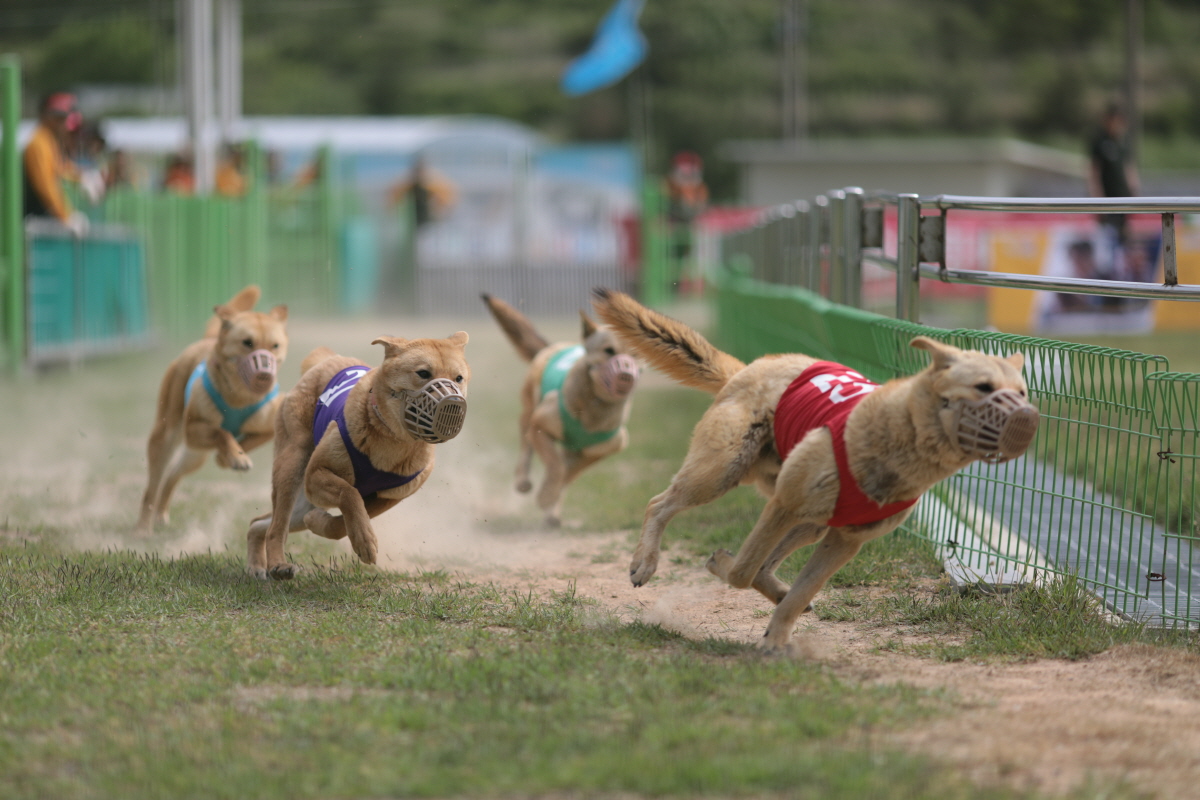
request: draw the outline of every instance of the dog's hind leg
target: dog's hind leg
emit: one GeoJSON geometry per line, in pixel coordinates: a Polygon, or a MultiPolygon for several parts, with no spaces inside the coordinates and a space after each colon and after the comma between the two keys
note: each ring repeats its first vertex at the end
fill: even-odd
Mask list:
{"type": "Polygon", "coordinates": [[[515,472],[514,486],[516,491],[523,494],[531,491],[533,483],[530,479],[530,472],[533,455],[533,445],[529,438],[530,430],[529,431],[531,412],[522,411],[519,423],[519,453],[517,466],[515,472]]]}
{"type": "Polygon", "coordinates": [[[143,497],[136,531],[143,536],[152,532],[154,524],[166,521],[167,511],[161,500],[162,488],[165,474],[176,456],[182,437],[180,431],[175,431],[174,435],[163,426],[156,426],[147,445],[148,481],[143,497]]]}
{"type": "Polygon", "coordinates": [[[174,491],[183,477],[198,470],[204,463],[207,457],[207,452],[184,447],[177,454],[166,471],[159,494],[158,504],[158,521],[167,522],[170,503],[174,491]]]}
{"type": "Polygon", "coordinates": [[[711,406],[693,432],[690,448],[683,464],[666,490],[653,498],[646,509],[641,535],[630,565],[630,577],[634,586],[643,586],[656,572],[663,532],[672,518],[682,511],[714,501],[747,479],[760,459],[772,433],[770,421],[766,418],[754,419],[750,409],[731,403],[711,406]]]}
{"type": "MultiPolygon", "coordinates": [[[[268,512],[252,519],[247,535],[248,552],[247,557],[248,563],[266,564],[266,536],[272,521],[272,513],[268,512]]],[[[305,515],[315,508],[301,490],[294,503],[289,522],[289,532],[297,532],[305,529],[305,515]]],[[[264,574],[256,577],[265,577],[264,574]]]]}

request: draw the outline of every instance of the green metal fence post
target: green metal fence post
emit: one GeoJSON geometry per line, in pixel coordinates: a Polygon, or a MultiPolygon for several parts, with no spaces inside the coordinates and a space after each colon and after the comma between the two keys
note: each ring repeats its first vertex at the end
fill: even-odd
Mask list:
{"type": "Polygon", "coordinates": [[[0,96],[3,136],[0,146],[0,260],[3,266],[4,307],[3,312],[5,345],[7,367],[13,371],[19,369],[24,360],[25,342],[25,271],[21,187],[21,169],[17,138],[20,113],[20,65],[16,56],[4,56],[0,61],[0,96]]]}

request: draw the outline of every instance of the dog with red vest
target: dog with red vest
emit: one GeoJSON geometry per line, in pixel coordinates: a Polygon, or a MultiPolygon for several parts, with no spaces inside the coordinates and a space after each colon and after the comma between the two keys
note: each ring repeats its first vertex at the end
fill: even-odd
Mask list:
{"type": "Polygon", "coordinates": [[[903,522],[924,491],[978,459],[996,463],[1022,455],[1036,432],[1039,415],[1029,401],[1021,353],[1000,357],[957,348],[922,335],[910,344],[929,353],[932,361],[922,372],[877,385],[847,366],[801,354],[768,355],[746,364],[713,346],[689,326],[645,308],[624,293],[598,288],[593,302],[599,315],[634,353],[678,382],[715,394],[715,401],[694,429],[686,459],[667,489],[650,501],[629,572],[635,587],[645,584],[656,571],[664,528],[678,512],[713,501],[737,485],[753,483],[767,499],[766,506],[736,556],[724,550],[712,554],[707,569],[735,588],[753,587],[778,606],[764,634],[763,647],[769,651],[786,651],[796,621],[833,574],[856,555],[864,543],[893,531],[903,522]],[[817,547],[790,588],[775,576],[775,570],[788,555],[807,544],[817,547]]]}

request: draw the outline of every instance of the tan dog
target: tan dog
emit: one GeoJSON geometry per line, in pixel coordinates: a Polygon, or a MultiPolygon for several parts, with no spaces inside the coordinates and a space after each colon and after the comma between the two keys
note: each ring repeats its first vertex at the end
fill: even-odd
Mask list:
{"type": "Polygon", "coordinates": [[[143,496],[137,530],[143,535],[151,533],[154,524],[167,522],[171,496],[181,478],[202,466],[209,450],[216,450],[216,464],[238,471],[250,470],[252,462],[247,452],[273,439],[275,415],[279,402],[276,377],[277,367],[286,359],[288,340],[286,331],[287,307],[280,304],[267,313],[252,311],[261,294],[259,287],[251,285],[245,288],[227,303],[214,308],[214,317],[208,322],[204,338],[188,346],[168,367],[159,390],[155,421],[147,446],[149,480],[143,496]]]}
{"type": "Polygon", "coordinates": [[[714,393],[716,400],[695,427],[687,457],[666,491],[651,499],[630,569],[633,585],[644,585],[656,571],[663,529],[678,512],[712,501],[737,485],[754,482],[769,501],[736,556],[720,550],[709,559],[708,569],[737,589],[752,586],[778,606],[763,636],[766,650],[785,649],[796,621],[830,577],[856,554],[865,542],[893,531],[908,516],[911,504],[930,487],[980,457],[995,463],[1023,453],[1037,428],[1037,412],[1027,401],[1020,353],[1004,358],[958,349],[921,336],[910,343],[929,352],[933,362],[917,375],[896,379],[878,387],[847,368],[798,354],[765,356],[747,365],[720,351],[686,325],[646,309],[624,294],[595,289],[596,311],[637,354],[682,384],[714,393]],[[818,546],[790,588],[773,574],[780,563],[796,549],[812,543],[818,546]],[[797,414],[811,414],[819,405],[836,413],[843,402],[841,422],[809,428],[793,424],[797,414]],[[785,428],[796,433],[793,447],[782,460],[776,446],[785,428]]]}
{"type": "Polygon", "coordinates": [[[306,529],[327,539],[347,538],[362,563],[375,564],[378,544],[370,520],[418,491],[431,475],[435,458],[434,444],[457,436],[465,416],[469,370],[464,351],[469,336],[461,331],[445,339],[406,339],[383,336],[372,341],[386,350],[382,366],[372,369],[357,359],[338,355],[327,348],[317,348],[302,361],[303,375],[281,404],[277,420],[275,452],[272,475],[272,512],[252,520],[248,535],[248,573],[260,578],[291,579],[300,568],[285,561],[286,534],[306,529]],[[338,509],[340,516],[331,515],[326,509],[338,509]]]}
{"type": "Polygon", "coordinates": [[[536,499],[550,527],[561,525],[561,511],[566,487],[586,468],[624,449],[629,441],[626,426],[632,393],[638,377],[638,365],[608,329],[598,327],[583,313],[583,345],[547,342],[524,315],[505,302],[484,293],[483,300],[520,355],[530,363],[520,393],[522,409],[519,419],[520,449],[515,486],[519,493],[531,492],[530,469],[534,451],[545,466],[545,474],[536,499]]]}

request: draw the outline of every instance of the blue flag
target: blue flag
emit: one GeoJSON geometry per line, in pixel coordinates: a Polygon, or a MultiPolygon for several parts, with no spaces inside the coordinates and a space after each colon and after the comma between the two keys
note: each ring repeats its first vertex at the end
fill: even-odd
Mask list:
{"type": "Polygon", "coordinates": [[[581,95],[615,83],[624,77],[644,60],[647,50],[647,42],[637,26],[637,21],[646,0],[617,0],[601,22],[589,50],[568,65],[562,77],[561,84],[563,91],[569,95],[581,95]]]}

